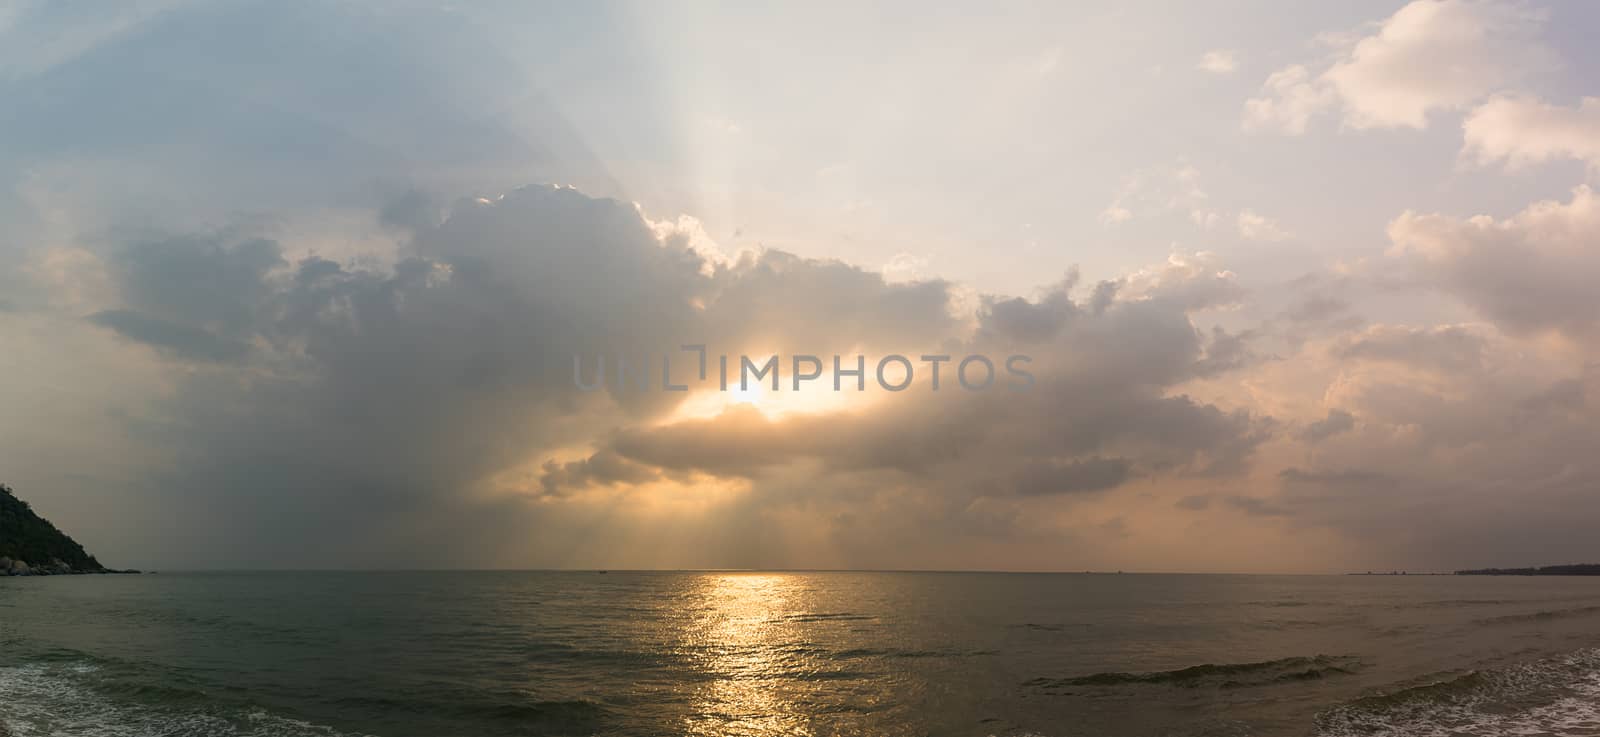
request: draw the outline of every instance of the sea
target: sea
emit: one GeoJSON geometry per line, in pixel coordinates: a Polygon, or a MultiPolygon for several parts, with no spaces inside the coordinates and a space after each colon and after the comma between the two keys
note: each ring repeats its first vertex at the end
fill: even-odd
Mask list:
{"type": "Polygon", "coordinates": [[[15,737],[494,737],[503,735],[914,736],[1408,735],[1413,736],[1600,735],[1600,577],[1304,576],[879,572],[573,572],[208,572],[0,579],[0,732],[15,737]]]}

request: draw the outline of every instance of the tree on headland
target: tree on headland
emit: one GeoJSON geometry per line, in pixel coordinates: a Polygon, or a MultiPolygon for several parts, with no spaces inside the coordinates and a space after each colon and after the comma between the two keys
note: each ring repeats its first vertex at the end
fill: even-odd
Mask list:
{"type": "Polygon", "coordinates": [[[37,515],[28,503],[18,498],[10,487],[0,484],[0,563],[0,576],[22,572],[39,573],[74,573],[107,572],[105,568],[79,544],[63,533],[47,520],[37,515]]]}

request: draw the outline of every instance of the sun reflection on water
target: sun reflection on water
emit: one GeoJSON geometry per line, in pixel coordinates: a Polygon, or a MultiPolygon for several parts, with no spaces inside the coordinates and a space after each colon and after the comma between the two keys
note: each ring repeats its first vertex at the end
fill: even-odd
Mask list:
{"type": "Polygon", "coordinates": [[[728,736],[813,735],[802,708],[783,685],[792,685],[797,656],[797,625],[791,621],[792,614],[805,608],[806,591],[795,577],[776,574],[749,574],[707,574],[694,593],[693,621],[683,636],[707,679],[694,698],[694,707],[684,730],[689,735],[728,736]]]}

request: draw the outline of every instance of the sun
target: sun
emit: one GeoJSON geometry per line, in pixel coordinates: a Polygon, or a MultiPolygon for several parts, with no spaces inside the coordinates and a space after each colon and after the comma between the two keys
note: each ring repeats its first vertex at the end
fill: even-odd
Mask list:
{"type": "Polygon", "coordinates": [[[766,404],[768,390],[764,389],[762,385],[753,382],[747,387],[741,387],[735,383],[731,383],[726,393],[728,404],[733,405],[745,404],[754,405],[759,408],[766,404]]]}

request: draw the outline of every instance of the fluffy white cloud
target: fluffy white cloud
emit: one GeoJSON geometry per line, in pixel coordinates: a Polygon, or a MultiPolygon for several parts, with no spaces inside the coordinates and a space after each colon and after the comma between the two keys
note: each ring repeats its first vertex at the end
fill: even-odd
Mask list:
{"type": "Polygon", "coordinates": [[[899,252],[878,270],[887,283],[906,283],[926,280],[928,276],[929,261],[927,257],[908,252],[899,252]]]}
{"type": "Polygon", "coordinates": [[[1269,76],[1262,95],[1245,103],[1245,128],[1301,134],[1312,116],[1336,105],[1342,110],[1344,126],[1356,129],[1427,126],[1430,112],[1463,108],[1553,65],[1552,56],[1537,37],[1546,16],[1517,4],[1487,0],[1415,0],[1381,23],[1376,32],[1353,41],[1337,53],[1323,71],[1314,75],[1303,65],[1290,66],[1269,76]]]}
{"type": "Polygon", "coordinates": [[[1203,54],[1197,66],[1200,70],[1216,74],[1227,74],[1236,70],[1238,65],[1237,56],[1234,51],[1226,49],[1210,50],[1203,54]]]}
{"type": "Polygon", "coordinates": [[[1375,35],[1360,40],[1348,55],[1323,74],[1344,101],[1346,124],[1356,128],[1385,127],[1425,128],[1427,113],[1437,109],[1457,109],[1550,64],[1548,52],[1536,40],[1544,15],[1515,4],[1485,0],[1418,0],[1392,15],[1375,35]]]}
{"type": "Polygon", "coordinates": [[[1600,166],[1600,98],[1586,97],[1575,108],[1556,106],[1526,96],[1499,96],[1474,109],[1464,121],[1464,155],[1472,156],[1481,165],[1503,163],[1509,169],[1558,159],[1578,159],[1592,167],[1600,166]]]}
{"type": "Polygon", "coordinates": [[[1314,77],[1304,65],[1293,65],[1271,74],[1263,85],[1261,97],[1253,98],[1245,102],[1243,125],[1246,130],[1273,131],[1296,135],[1304,133],[1311,118],[1336,103],[1335,91],[1314,77]]]}
{"type": "Polygon", "coordinates": [[[1288,238],[1290,234],[1279,226],[1276,222],[1249,209],[1244,209],[1238,215],[1236,221],[1237,227],[1241,236],[1249,240],[1268,241],[1279,241],[1288,238]]]}
{"type": "Polygon", "coordinates": [[[1099,218],[1100,222],[1105,225],[1113,225],[1125,222],[1132,218],[1132,212],[1119,204],[1113,204],[1105,209],[1101,214],[1099,218]]]}
{"type": "Polygon", "coordinates": [[[1568,202],[1540,201],[1503,221],[1484,215],[1467,218],[1407,211],[1388,225],[1392,254],[1411,259],[1422,277],[1513,332],[1561,331],[1573,336],[1592,336],[1600,318],[1600,291],[1594,287],[1600,279],[1600,251],[1594,247],[1600,239],[1600,196],[1586,186],[1579,186],[1568,202]]]}

